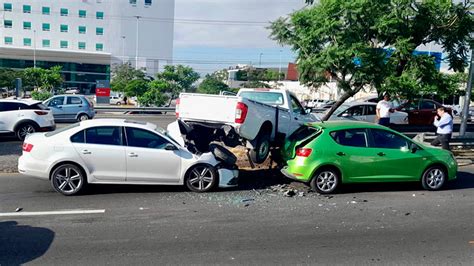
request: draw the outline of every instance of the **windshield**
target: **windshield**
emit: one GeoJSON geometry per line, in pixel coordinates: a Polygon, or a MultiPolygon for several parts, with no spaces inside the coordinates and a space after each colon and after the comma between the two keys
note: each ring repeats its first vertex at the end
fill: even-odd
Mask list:
{"type": "Polygon", "coordinates": [[[239,96],[252,100],[266,104],[273,105],[282,105],[284,104],[283,95],[282,93],[274,92],[268,92],[250,91],[241,92],[239,96]]]}
{"type": "MultiPolygon", "coordinates": [[[[338,115],[349,108],[350,106],[351,105],[344,104],[342,105],[336,109],[334,113],[332,115],[336,116],[338,115]]],[[[327,114],[331,108],[329,108],[323,113],[326,114],[327,114]]]]}
{"type": "Polygon", "coordinates": [[[160,127],[156,127],[155,130],[157,132],[161,134],[166,136],[167,137],[172,141],[173,141],[175,145],[181,146],[178,141],[176,141],[170,134],[169,135],[167,131],[160,127]]]}

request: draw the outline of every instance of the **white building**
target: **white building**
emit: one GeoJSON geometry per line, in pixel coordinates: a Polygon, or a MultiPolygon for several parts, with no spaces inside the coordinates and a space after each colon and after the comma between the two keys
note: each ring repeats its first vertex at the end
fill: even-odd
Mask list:
{"type": "Polygon", "coordinates": [[[149,75],[154,75],[164,65],[171,62],[173,53],[174,11],[174,0],[69,0],[65,1],[51,0],[0,0],[0,13],[2,20],[0,27],[0,68],[21,68],[37,66],[46,68],[55,65],[62,65],[66,81],[65,86],[86,89],[93,89],[96,80],[105,80],[110,78],[110,65],[121,62],[130,62],[134,67],[145,68],[149,75]]]}

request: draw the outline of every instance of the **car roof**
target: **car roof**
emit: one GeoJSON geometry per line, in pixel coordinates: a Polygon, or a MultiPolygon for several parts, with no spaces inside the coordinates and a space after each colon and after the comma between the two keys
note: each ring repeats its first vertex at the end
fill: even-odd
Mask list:
{"type": "Polygon", "coordinates": [[[352,129],[363,128],[369,128],[384,129],[388,129],[385,127],[377,124],[366,122],[358,121],[344,120],[341,120],[337,121],[328,121],[320,122],[308,123],[305,125],[316,128],[320,128],[332,130],[352,129]]]}
{"type": "Polygon", "coordinates": [[[132,126],[134,127],[153,130],[157,128],[157,125],[147,122],[137,121],[126,119],[104,119],[98,118],[100,119],[87,120],[80,122],[81,127],[105,126],[132,126]]]}
{"type": "Polygon", "coordinates": [[[22,103],[28,105],[32,105],[37,104],[42,102],[40,101],[29,99],[0,99],[0,102],[18,103],[22,103]]]}
{"type": "Polygon", "coordinates": [[[351,102],[347,102],[341,105],[351,106],[360,105],[372,105],[376,106],[377,104],[378,103],[368,102],[362,102],[358,101],[355,101],[351,102]]]}
{"type": "Polygon", "coordinates": [[[71,96],[80,97],[85,97],[85,95],[79,94],[57,94],[59,95],[55,95],[50,98],[57,97],[64,97],[68,96],[73,97],[71,96]]]}

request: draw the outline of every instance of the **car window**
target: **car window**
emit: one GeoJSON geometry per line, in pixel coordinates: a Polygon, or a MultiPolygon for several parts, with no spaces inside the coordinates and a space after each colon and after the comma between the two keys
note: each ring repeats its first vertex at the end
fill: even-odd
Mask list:
{"type": "Polygon", "coordinates": [[[78,97],[67,97],[67,104],[82,104],[82,100],[78,97]]]}
{"type": "Polygon", "coordinates": [[[50,137],[66,131],[73,128],[80,126],[80,123],[73,123],[75,124],[71,124],[62,128],[58,129],[54,131],[48,132],[44,135],[47,137],[50,137]]]}
{"type": "Polygon", "coordinates": [[[428,109],[433,110],[437,107],[436,106],[433,102],[429,101],[422,101],[421,105],[421,109],[428,109]]]}
{"type": "Polygon", "coordinates": [[[299,114],[304,113],[304,109],[296,98],[292,95],[290,95],[290,98],[292,110],[294,113],[298,113],[299,114]]]}
{"type": "Polygon", "coordinates": [[[85,143],[85,130],[81,130],[81,131],[75,134],[70,138],[71,142],[76,143],[85,143]]]}
{"type": "Polygon", "coordinates": [[[362,116],[364,112],[364,106],[362,105],[359,105],[351,107],[339,115],[342,116],[362,116]]]}
{"type": "Polygon", "coordinates": [[[37,103],[37,104],[30,105],[28,108],[28,109],[37,110],[46,110],[48,109],[45,105],[41,103],[37,103]]]}
{"type": "Polygon", "coordinates": [[[126,127],[127,144],[128,146],[146,148],[160,149],[164,149],[168,141],[162,137],[156,134],[146,130],[136,128],[126,127]]]}
{"type": "Polygon", "coordinates": [[[8,102],[1,102],[0,105],[0,111],[12,111],[19,110],[19,105],[18,103],[8,102]]]}
{"type": "Polygon", "coordinates": [[[343,130],[335,131],[330,133],[331,136],[338,144],[346,146],[361,147],[366,147],[368,146],[368,142],[367,133],[365,129],[350,129],[348,130],[343,130]]]}
{"type": "Polygon", "coordinates": [[[64,101],[64,97],[56,97],[52,99],[48,102],[48,106],[56,106],[63,105],[64,101]]]}
{"type": "Polygon", "coordinates": [[[245,98],[259,102],[271,105],[283,105],[284,103],[283,98],[283,94],[282,93],[272,92],[267,92],[249,91],[245,91],[241,93],[240,92],[239,96],[245,98]]]}
{"type": "Polygon", "coordinates": [[[288,137],[288,141],[300,141],[320,131],[320,129],[304,125],[303,125],[294,132],[288,137]]]}
{"type": "Polygon", "coordinates": [[[366,110],[366,115],[375,115],[376,113],[376,106],[374,105],[367,105],[365,106],[366,110]]]}
{"type": "Polygon", "coordinates": [[[85,140],[87,144],[91,144],[114,145],[122,145],[122,138],[121,127],[111,126],[105,126],[101,127],[95,127],[86,129],[86,138],[85,140]]]}
{"type": "Polygon", "coordinates": [[[409,147],[409,143],[406,139],[391,132],[385,130],[377,129],[372,129],[371,131],[373,140],[373,144],[370,146],[377,148],[398,149],[407,148],[409,147]]]}

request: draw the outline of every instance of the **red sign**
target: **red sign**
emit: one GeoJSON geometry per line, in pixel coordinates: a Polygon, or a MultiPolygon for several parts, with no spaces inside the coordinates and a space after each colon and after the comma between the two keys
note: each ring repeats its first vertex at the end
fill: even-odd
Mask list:
{"type": "Polygon", "coordinates": [[[96,96],[101,97],[109,97],[110,95],[110,88],[96,88],[96,96]]]}

